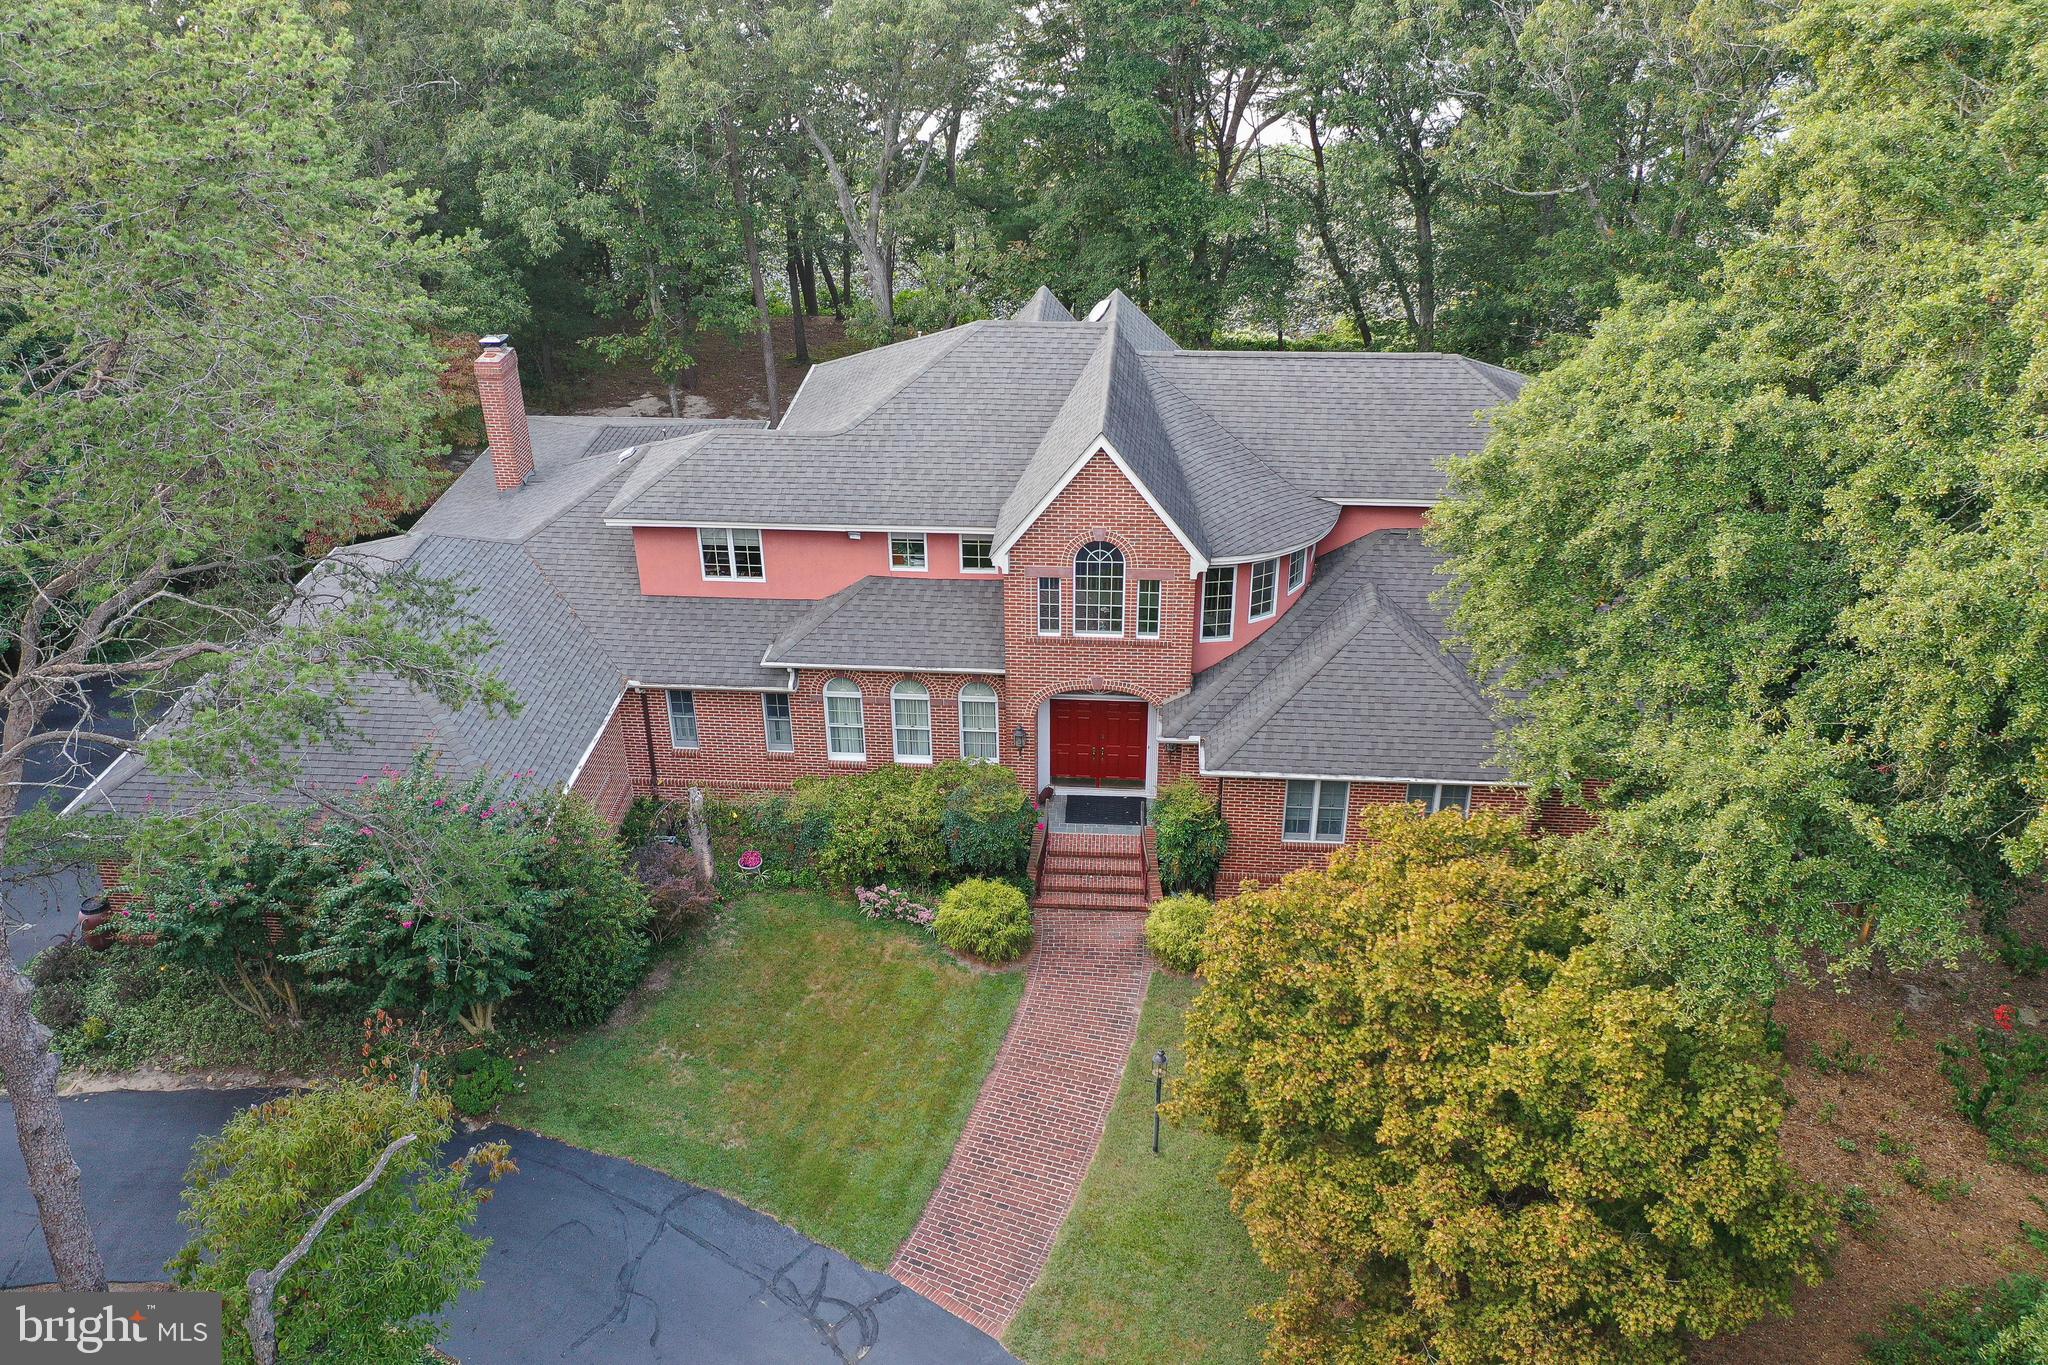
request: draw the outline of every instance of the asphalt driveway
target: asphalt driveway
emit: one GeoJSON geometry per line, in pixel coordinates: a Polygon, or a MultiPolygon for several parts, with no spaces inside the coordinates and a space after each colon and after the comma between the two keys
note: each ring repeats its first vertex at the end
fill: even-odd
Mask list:
{"type": "MultiPolygon", "coordinates": [[[[508,1140],[520,1173],[506,1177],[480,1215],[478,1231],[494,1239],[483,1268],[484,1288],[461,1299],[452,1311],[448,1351],[473,1365],[600,1361],[610,1365],[806,1365],[864,1361],[882,1365],[994,1365],[1015,1360],[996,1341],[898,1283],[724,1197],[632,1164],[496,1125],[453,1144],[508,1140]]],[[[246,1090],[110,1094],[66,1100],[65,1117],[110,1278],[123,1281],[153,1280],[184,1239],[178,1221],[180,1179],[193,1142],[266,1093],[246,1090]]],[[[0,1141],[0,1287],[46,1282],[52,1274],[15,1144],[0,1141]]]]}

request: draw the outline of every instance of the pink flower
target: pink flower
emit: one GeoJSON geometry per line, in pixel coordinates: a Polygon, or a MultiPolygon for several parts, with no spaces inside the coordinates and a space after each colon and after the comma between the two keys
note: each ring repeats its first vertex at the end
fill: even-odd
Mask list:
{"type": "Polygon", "coordinates": [[[436,798],[432,803],[434,807],[439,808],[445,806],[446,802],[445,798],[436,798]]]}
{"type": "Polygon", "coordinates": [[[401,922],[401,928],[410,929],[414,926],[414,921],[409,919],[401,922]]]}
{"type": "Polygon", "coordinates": [[[461,813],[468,813],[470,810],[470,803],[463,803],[458,808],[461,813]]]}
{"type": "Polygon", "coordinates": [[[2015,1027],[2013,1006],[2007,1004],[2001,1004],[1994,1009],[1993,1016],[1995,1022],[2000,1029],[2009,1032],[2013,1031],[2015,1027]]]}
{"type": "Polygon", "coordinates": [[[368,836],[372,835],[374,831],[372,827],[366,825],[359,828],[359,835],[368,836]]]}

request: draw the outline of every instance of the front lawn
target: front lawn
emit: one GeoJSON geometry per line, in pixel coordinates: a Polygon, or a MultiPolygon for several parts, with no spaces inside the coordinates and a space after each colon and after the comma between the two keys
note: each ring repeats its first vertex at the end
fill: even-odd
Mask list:
{"type": "Polygon", "coordinates": [[[1151,1154],[1154,1050],[1169,1052],[1169,1087],[1182,1062],[1182,1019],[1197,987],[1191,979],[1154,975],[1127,1069],[1105,1136],[1046,1268],[1004,1341],[1013,1352],[1033,1365],[1064,1365],[1068,1362],[1203,1362],[1207,1365],[1248,1365],[1260,1357],[1266,1329],[1246,1316],[1249,1307],[1278,1295],[1279,1280],[1259,1262],[1216,1177],[1229,1144],[1204,1132],[1164,1128],[1161,1156],[1151,1154]]]}
{"type": "Polygon", "coordinates": [[[506,1103],[504,1120],[721,1190],[872,1267],[884,1267],[914,1225],[937,1182],[1005,1034],[1023,987],[1022,973],[986,974],[960,966],[917,929],[868,921],[837,901],[812,892],[753,895],[728,908],[708,931],[694,936],[659,968],[670,979],[628,1019],[585,1036],[528,1065],[525,1092],[506,1103]]]}

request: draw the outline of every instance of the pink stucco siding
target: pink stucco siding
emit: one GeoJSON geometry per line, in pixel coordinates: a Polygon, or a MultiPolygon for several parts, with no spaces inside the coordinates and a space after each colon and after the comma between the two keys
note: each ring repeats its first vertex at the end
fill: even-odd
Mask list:
{"type": "Polygon", "coordinates": [[[862,532],[858,539],[839,531],[766,530],[761,533],[765,579],[756,580],[705,579],[696,530],[688,527],[641,527],[633,529],[642,592],[649,595],[727,597],[818,600],[831,595],[867,576],[896,572],[919,578],[991,577],[986,573],[967,573],[961,567],[959,534],[927,533],[927,568],[922,571],[891,570],[889,529],[862,532]]]}

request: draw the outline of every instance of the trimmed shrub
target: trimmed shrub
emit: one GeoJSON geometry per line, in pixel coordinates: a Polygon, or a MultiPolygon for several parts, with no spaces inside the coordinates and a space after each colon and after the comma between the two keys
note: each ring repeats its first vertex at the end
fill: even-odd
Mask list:
{"type": "Polygon", "coordinates": [[[942,945],[992,963],[1009,962],[1024,954],[1033,939],[1029,901],[1014,885],[987,879],[970,879],[950,889],[941,900],[933,925],[934,934],[942,945]]]}
{"type": "Polygon", "coordinates": [[[1012,878],[1024,871],[1038,814],[1011,769],[992,764],[969,765],[945,799],[942,821],[942,833],[954,871],[977,877],[1012,878]]]}
{"type": "Polygon", "coordinates": [[[451,1062],[452,1079],[449,1088],[450,1099],[458,1110],[473,1117],[487,1114],[519,1087],[514,1064],[506,1057],[481,1049],[473,1049],[455,1054],[451,1062]]]}
{"type": "Polygon", "coordinates": [[[695,855],[686,843],[659,838],[642,848],[634,857],[634,872],[644,887],[652,913],[647,929],[655,943],[668,942],[708,916],[717,903],[717,886],[706,877],[695,855]]]}
{"type": "Polygon", "coordinates": [[[1144,929],[1147,946],[1160,961],[1174,971],[1189,974],[1199,971],[1203,962],[1202,939],[1214,912],[1214,904],[1204,896],[1181,894],[1163,899],[1153,906],[1147,916],[1144,929]]]}
{"type": "Polygon", "coordinates": [[[32,1005],[34,1014],[45,1026],[58,1033],[77,1028],[88,1017],[87,991],[96,974],[95,953],[84,942],[74,939],[56,943],[40,951],[28,965],[28,975],[35,988],[32,1005]]]}
{"type": "Polygon", "coordinates": [[[1169,892],[1190,892],[1206,895],[1212,893],[1228,843],[1229,831],[1217,802],[1193,779],[1185,778],[1163,785],[1154,804],[1153,818],[1157,836],[1157,851],[1163,888],[1169,892]]]}
{"type": "Polygon", "coordinates": [[[553,902],[530,935],[530,977],[517,999],[522,1012],[543,1027],[574,1028],[602,1021],[639,983],[647,968],[654,911],[642,883],[628,869],[624,853],[586,802],[571,796],[560,802],[535,861],[535,879],[553,902]]]}
{"type": "Polygon", "coordinates": [[[1687,1339],[1722,1336],[1787,1305],[1794,1282],[1818,1283],[1833,1225],[1830,1199],[1787,1167],[1780,1150],[1783,1062],[1766,1048],[1763,1010],[1749,1001],[1708,1006],[1637,970],[1597,934],[1602,906],[1558,850],[1499,815],[1416,817],[1406,808],[1365,819],[1366,844],[1335,851],[1329,865],[1219,903],[1206,939],[1205,987],[1186,1016],[1186,1070],[1168,1117],[1197,1121],[1242,1145],[1225,1168],[1234,1204],[1263,1260],[1288,1277],[1281,1299],[1262,1308],[1272,1360],[1505,1360],[1599,1364],[1682,1360],[1687,1339]]]}

